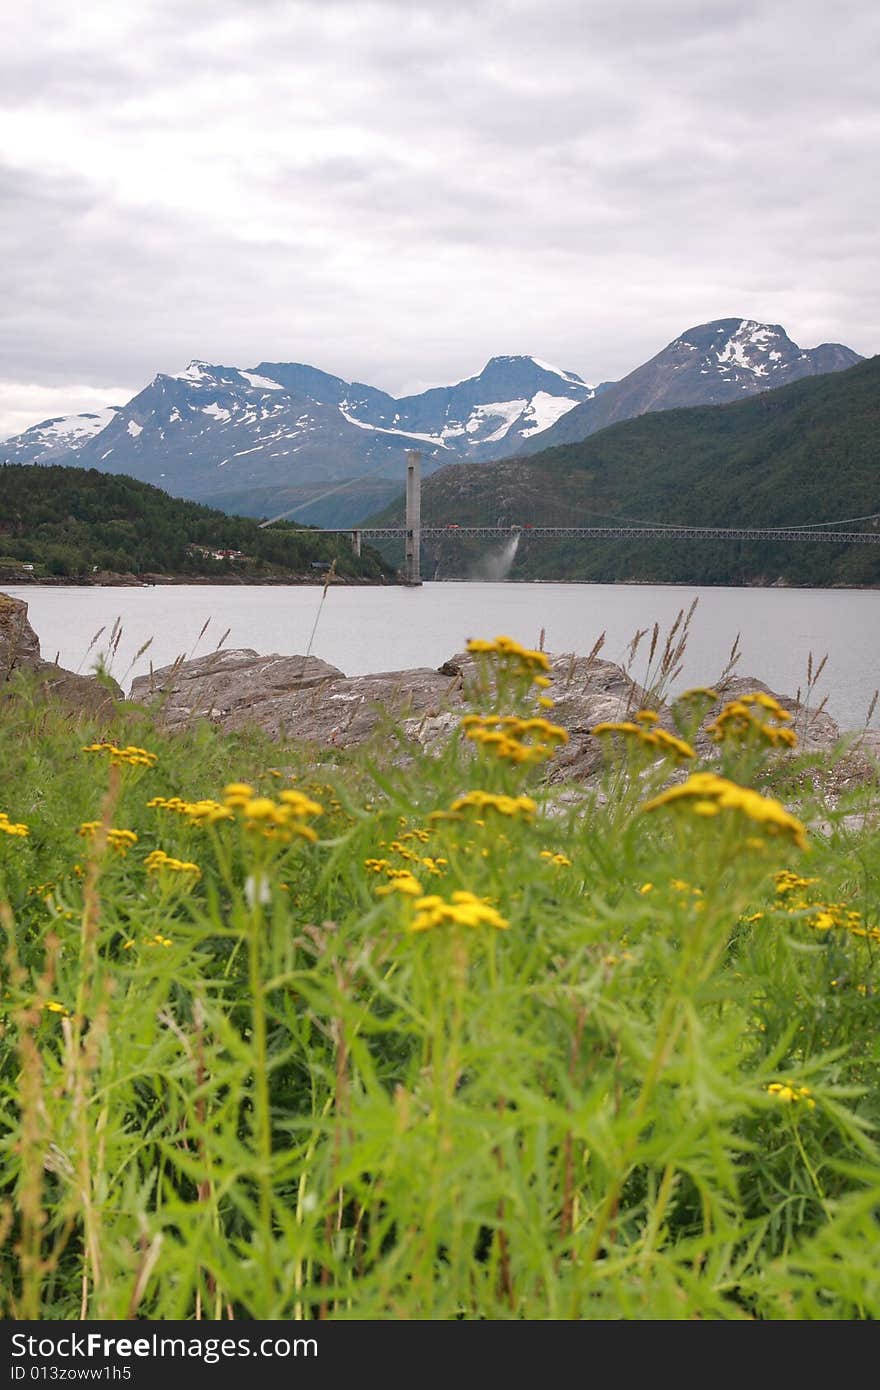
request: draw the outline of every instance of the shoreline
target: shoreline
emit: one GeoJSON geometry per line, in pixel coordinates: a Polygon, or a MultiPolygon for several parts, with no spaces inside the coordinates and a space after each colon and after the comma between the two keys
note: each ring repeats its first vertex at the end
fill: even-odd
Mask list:
{"type": "Polygon", "coordinates": [[[835,583],[826,585],[771,582],[767,583],[711,583],[704,581],[684,581],[637,579],[597,580],[541,577],[533,578],[508,577],[502,581],[454,576],[434,578],[423,577],[421,584],[414,585],[402,578],[372,578],[334,574],[328,579],[327,571],[318,571],[313,574],[257,576],[162,574],[141,576],[106,572],[97,576],[34,576],[30,574],[0,574],[0,587],[57,588],[141,588],[185,586],[267,587],[317,587],[330,586],[385,588],[417,588],[425,585],[502,583],[512,585],[575,585],[594,588],[625,587],[692,589],[696,587],[705,588],[807,592],[880,592],[880,586],[835,583]]]}
{"type": "Polygon", "coordinates": [[[245,577],[226,575],[152,575],[139,576],[106,572],[96,576],[66,576],[0,575],[0,587],[69,588],[101,587],[116,588],[143,588],[203,585],[207,586],[254,587],[346,586],[387,588],[404,586],[404,581],[397,579],[374,579],[358,576],[328,575],[327,571],[318,571],[313,574],[255,577],[245,577]]]}

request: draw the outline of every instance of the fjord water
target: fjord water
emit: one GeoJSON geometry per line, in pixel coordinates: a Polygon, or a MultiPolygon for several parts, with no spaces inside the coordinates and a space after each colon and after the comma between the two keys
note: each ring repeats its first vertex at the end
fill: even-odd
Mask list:
{"type": "MultiPolygon", "coordinates": [[[[777,692],[790,695],[805,689],[810,653],[814,671],[825,654],[828,659],[811,704],[827,696],[826,708],[844,730],[862,727],[873,692],[880,683],[880,592],[872,590],[776,589],[613,584],[437,582],[419,588],[366,586],[271,586],[176,585],[136,588],[22,586],[5,590],[28,603],[30,620],[40,639],[43,657],[74,670],[91,671],[100,652],[127,693],[133,678],[184,656],[206,655],[217,648],[248,647],[262,654],[311,652],[352,675],[425,666],[434,668],[463,649],[468,637],[506,634],[532,647],[542,644],[549,653],[588,653],[602,632],[606,634],[600,657],[625,664],[634,632],[660,622],[661,640],[680,611],[698,600],[678,689],[716,680],[739,633],[742,653],[735,673],[759,678],[777,692]],[[111,662],[106,652],[114,621],[121,623],[121,636],[111,662]],[[149,648],[138,658],[135,654],[151,639],[149,648]]],[[[645,637],[630,668],[636,681],[645,677],[648,642],[645,637]]]]}

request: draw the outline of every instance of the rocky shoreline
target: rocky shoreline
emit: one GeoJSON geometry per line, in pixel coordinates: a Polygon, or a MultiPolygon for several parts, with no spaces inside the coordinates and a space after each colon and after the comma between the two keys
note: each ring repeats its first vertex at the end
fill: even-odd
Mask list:
{"type": "Polygon", "coordinates": [[[329,577],[327,570],[316,570],[308,573],[246,577],[233,574],[209,575],[174,574],[143,574],[104,572],[88,576],[35,576],[29,573],[0,574],[0,582],[15,587],[29,586],[52,587],[148,587],[178,585],[263,586],[321,586],[329,581],[332,585],[379,586],[387,587],[402,584],[403,580],[387,577],[346,576],[335,573],[329,577]]]}
{"type": "MultiPolygon", "coordinates": [[[[250,649],[232,649],[173,663],[134,680],[127,701],[147,709],[158,727],[173,731],[206,719],[224,732],[256,727],[274,739],[313,743],[325,749],[344,749],[365,744],[384,732],[402,748],[436,750],[457,727],[464,708],[479,697],[481,672],[471,655],[458,652],[439,667],[380,672],[353,677],[315,656],[262,654],[250,649]]],[[[602,743],[590,731],[599,722],[630,717],[647,702],[646,692],[616,663],[574,654],[548,655],[553,681],[553,718],[570,736],[548,770],[549,781],[588,780],[599,770],[603,757],[602,743]]],[[[35,671],[44,689],[71,709],[100,715],[125,702],[124,692],[111,679],[77,675],[41,659],[39,641],[27,618],[27,603],[0,592],[0,687],[19,669],[35,671]]],[[[774,692],[757,678],[735,676],[718,683],[719,701],[706,712],[703,727],[718,713],[722,703],[748,691],[764,690],[791,712],[800,752],[826,753],[845,740],[847,747],[832,765],[835,790],[877,779],[880,730],[844,732],[826,712],[807,708],[785,693],[774,692]]],[[[652,702],[662,728],[675,732],[669,704],[652,702]]],[[[709,735],[701,731],[695,742],[703,758],[714,751],[709,735]]]]}

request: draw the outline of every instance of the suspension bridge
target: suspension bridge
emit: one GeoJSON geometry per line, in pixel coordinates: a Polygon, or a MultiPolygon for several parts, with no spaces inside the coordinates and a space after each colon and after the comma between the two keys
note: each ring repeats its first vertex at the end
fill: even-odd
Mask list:
{"type": "MultiPolygon", "coordinates": [[[[844,523],[822,523],[783,527],[711,527],[642,522],[613,526],[546,525],[528,524],[421,524],[421,457],[419,449],[407,450],[405,516],[403,524],[386,526],[313,527],[313,533],[348,537],[359,556],[363,540],[403,539],[405,543],[404,583],[421,585],[420,558],[422,541],[450,537],[511,540],[515,535],[535,540],[552,539],[652,539],[730,541],[768,541],[871,545],[880,544],[880,530],[847,531],[831,529],[844,523]]],[[[880,517],[878,513],[848,521],[877,521],[880,517]]],[[[260,524],[267,527],[282,517],[276,517],[260,524]]]]}

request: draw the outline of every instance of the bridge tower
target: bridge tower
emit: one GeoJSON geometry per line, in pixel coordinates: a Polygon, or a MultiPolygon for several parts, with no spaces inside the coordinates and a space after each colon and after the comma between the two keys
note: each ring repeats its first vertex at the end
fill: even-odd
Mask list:
{"type": "Polygon", "coordinates": [[[420,507],[421,499],[421,452],[416,449],[409,449],[406,453],[407,462],[406,481],[406,502],[405,525],[406,532],[404,577],[407,584],[417,586],[422,584],[420,573],[421,521],[420,507]]]}

